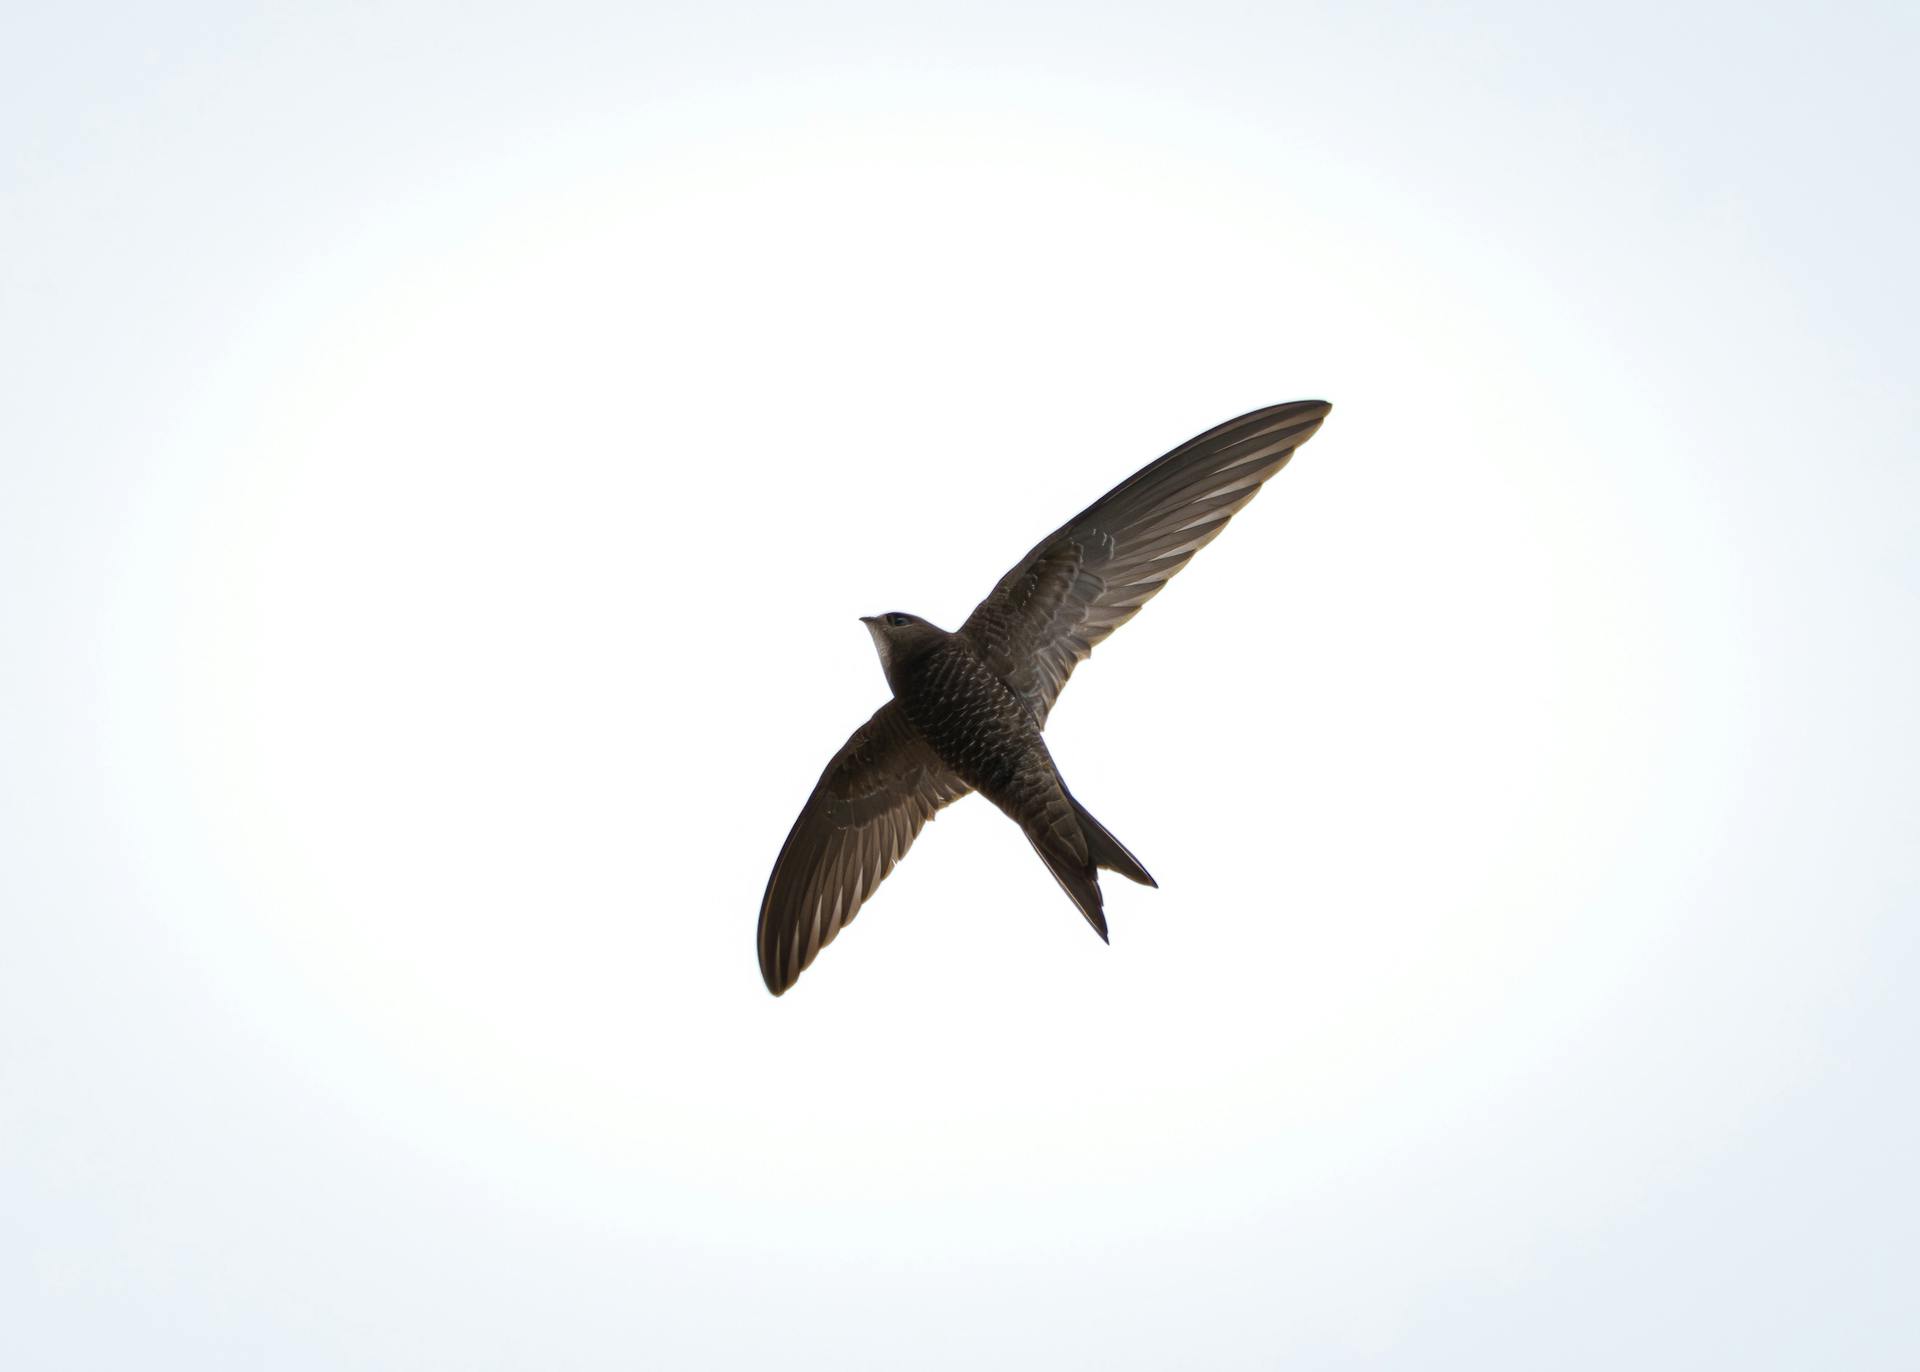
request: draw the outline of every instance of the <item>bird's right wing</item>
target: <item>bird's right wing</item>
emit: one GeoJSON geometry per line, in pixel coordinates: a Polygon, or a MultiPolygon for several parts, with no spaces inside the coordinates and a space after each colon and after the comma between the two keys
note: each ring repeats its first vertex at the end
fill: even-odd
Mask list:
{"type": "Polygon", "coordinates": [[[1318,428],[1332,407],[1321,401],[1300,401],[1255,410],[1193,438],[1135,474],[1039,544],[1004,577],[961,628],[1042,725],[1073,668],[1189,561],[1318,428]]]}
{"type": "Polygon", "coordinates": [[[854,733],[826,769],[794,825],[773,868],[760,913],[758,943],[760,966],[769,991],[781,995],[836,935],[902,857],[928,819],[940,808],[966,794],[970,788],[944,766],[921,735],[909,723],[891,700],[854,733]]]}

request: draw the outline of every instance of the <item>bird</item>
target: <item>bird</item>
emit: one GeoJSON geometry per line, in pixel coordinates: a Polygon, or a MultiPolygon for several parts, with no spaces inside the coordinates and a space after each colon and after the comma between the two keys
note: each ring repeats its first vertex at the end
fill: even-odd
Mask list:
{"type": "Polygon", "coordinates": [[[850,737],[824,770],[778,854],[762,900],[756,938],[766,989],[780,997],[849,923],[939,810],[976,791],[1018,824],[1045,866],[1104,943],[1109,937],[1098,873],[1102,870],[1157,888],[1146,868],[1069,792],[1043,737],[1048,716],[1073,669],[1185,566],[1322,425],[1332,406],[1310,399],[1259,408],[1201,433],[1135,473],[1034,546],[952,633],[905,611],[864,616],[892,696],[850,737]]]}

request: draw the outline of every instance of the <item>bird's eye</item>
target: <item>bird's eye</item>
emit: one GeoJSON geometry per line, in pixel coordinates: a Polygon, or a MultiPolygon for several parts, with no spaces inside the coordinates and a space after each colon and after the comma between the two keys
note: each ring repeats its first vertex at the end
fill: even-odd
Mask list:
{"type": "Polygon", "coordinates": [[[891,613],[886,617],[888,625],[895,628],[904,627],[909,623],[908,616],[898,613],[891,613]]]}

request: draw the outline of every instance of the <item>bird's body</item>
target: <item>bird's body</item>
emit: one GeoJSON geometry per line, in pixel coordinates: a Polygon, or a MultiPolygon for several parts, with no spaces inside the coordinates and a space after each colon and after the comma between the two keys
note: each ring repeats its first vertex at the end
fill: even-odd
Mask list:
{"type": "MultiPolygon", "coordinates": [[[[1098,845],[1062,780],[1035,717],[991,667],[982,652],[965,633],[944,633],[927,624],[907,652],[886,650],[883,663],[900,712],[953,774],[1015,821],[1102,938],[1106,929],[1093,855],[1098,845]]],[[[1151,885],[1151,879],[1128,855],[1128,874],[1151,885]]]]}
{"type": "Polygon", "coordinates": [[[1041,733],[1054,700],[1074,666],[1163,586],[1318,428],[1329,407],[1309,400],[1253,412],[1202,434],[1143,469],[1034,548],[995,588],[960,629],[951,633],[900,611],[866,618],[893,696],[829,763],[776,861],[762,905],[758,940],[762,975],[773,994],[781,994],[854,914],[938,809],[976,789],[1020,826],[1043,861],[1103,940],[1107,931],[1097,873],[1102,868],[1154,886],[1143,866],[1075,800],[1062,781],[1041,733]]]}
{"type": "Polygon", "coordinates": [[[943,762],[973,788],[1006,809],[1021,778],[1052,771],[1039,725],[963,634],[946,633],[927,625],[928,631],[905,651],[883,664],[890,688],[907,720],[920,732],[943,762]]]}

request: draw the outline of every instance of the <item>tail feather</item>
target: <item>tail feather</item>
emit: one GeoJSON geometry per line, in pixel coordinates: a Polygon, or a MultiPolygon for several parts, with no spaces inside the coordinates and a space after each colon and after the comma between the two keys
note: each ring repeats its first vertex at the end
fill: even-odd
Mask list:
{"type": "Polygon", "coordinates": [[[1076,800],[1068,797],[1080,823],[1092,865],[1112,871],[1137,883],[1156,888],[1157,883],[1138,860],[1076,800]]]}
{"type": "Polygon", "coordinates": [[[1103,910],[1103,899],[1094,865],[1052,843],[1045,844],[1030,832],[1029,840],[1056,880],[1104,942],[1109,941],[1108,929],[1103,910]]]}

